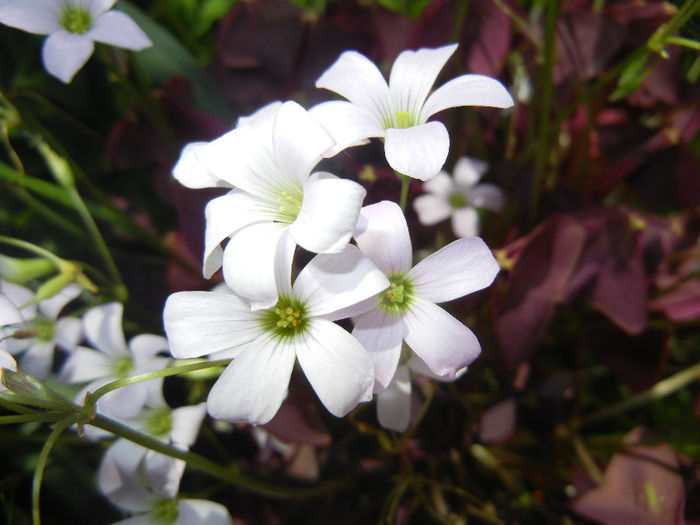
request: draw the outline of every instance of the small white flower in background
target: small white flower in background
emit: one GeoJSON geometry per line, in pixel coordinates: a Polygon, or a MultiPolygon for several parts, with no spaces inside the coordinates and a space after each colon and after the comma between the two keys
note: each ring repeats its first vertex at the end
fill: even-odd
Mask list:
{"type": "Polygon", "coordinates": [[[32,33],[49,35],[44,42],[42,49],[42,59],[45,69],[51,74],[65,83],[69,83],[78,70],[85,64],[94,51],[94,41],[137,51],[151,46],[152,42],[130,17],[120,11],[110,9],[117,0],[0,0],[0,23],[32,33]]]}
{"type": "Polygon", "coordinates": [[[325,172],[310,173],[333,142],[332,138],[302,107],[293,102],[269,104],[250,117],[241,119],[235,129],[210,143],[189,145],[172,172],[180,182],[190,187],[227,186],[236,188],[227,194],[212,200],[207,206],[203,274],[208,278],[222,265],[225,280],[235,293],[250,300],[253,309],[270,308],[278,301],[275,273],[277,266],[289,264],[296,244],[313,253],[337,253],[345,247],[350,239],[366,192],[360,185],[325,172]],[[226,237],[230,237],[224,251],[218,246],[226,237]]]}
{"type": "Polygon", "coordinates": [[[343,416],[359,403],[371,399],[373,384],[372,361],[367,352],[353,336],[332,321],[346,317],[336,313],[384,290],[389,284],[382,273],[351,244],[340,253],[316,255],[301,271],[291,287],[291,264],[281,265],[278,269],[279,300],[275,306],[265,310],[251,311],[248,302],[232,293],[214,292],[180,292],[169,296],[164,309],[164,324],[173,357],[190,358],[223,351],[234,358],[211,389],[207,401],[208,414],[217,419],[262,424],[268,422],[276,413],[285,397],[294,364],[297,360],[322,403],[335,416],[343,416]]]}
{"type": "Polygon", "coordinates": [[[316,86],[338,93],[350,101],[333,101],[320,104],[309,110],[332,134],[337,143],[335,152],[362,143],[372,137],[384,138],[387,163],[397,172],[421,180],[429,180],[439,172],[445,162],[449,149],[449,135],[443,123],[427,120],[433,115],[447,108],[463,106],[483,106],[506,108],[513,105],[513,100],[502,84],[493,78],[474,74],[463,75],[449,81],[429,95],[431,89],[441,69],[457,48],[457,43],[433,49],[425,48],[414,51],[403,51],[393,64],[388,85],[377,67],[363,55],[355,51],[345,51],[338,59],[316,82],[316,86]]]}
{"type": "Polygon", "coordinates": [[[405,219],[401,209],[394,202],[382,202],[362,208],[355,237],[360,250],[375,263],[391,283],[388,289],[359,306],[372,308],[360,315],[353,313],[354,328],[352,332],[371,354],[375,367],[375,391],[380,392],[386,388],[394,377],[400,358],[403,341],[424,361],[433,374],[453,378],[457,371],[470,364],[479,354],[481,349],[476,336],[462,323],[435,304],[458,298],[489,286],[499,271],[499,266],[486,244],[477,237],[456,240],[412,267],[412,247],[405,219]]]}
{"type": "MultiPolygon", "coordinates": [[[[0,335],[4,326],[22,322],[22,316],[12,301],[0,292],[0,335]]],[[[8,369],[16,371],[17,369],[16,363],[13,357],[7,352],[0,347],[0,375],[2,369],[8,369]]],[[[7,390],[2,383],[0,383],[0,392],[7,390]]],[[[0,345],[2,341],[0,338],[0,345]]]]}
{"type": "Polygon", "coordinates": [[[80,295],[81,289],[77,284],[71,283],[54,295],[35,304],[27,304],[34,299],[34,292],[22,286],[0,280],[0,293],[19,310],[21,317],[20,322],[0,326],[0,346],[13,355],[20,354],[19,365],[22,371],[38,379],[44,379],[51,370],[54,358],[54,351],[57,346],[63,350],[68,351],[75,349],[81,338],[81,323],[78,318],[68,317],[57,318],[67,303],[80,295]]]}
{"type": "Polygon", "coordinates": [[[422,225],[431,226],[451,217],[452,227],[455,236],[462,238],[478,235],[480,231],[480,221],[477,208],[484,208],[494,211],[500,211],[503,206],[503,193],[496,185],[485,183],[477,184],[489,167],[485,162],[467,157],[461,157],[456,162],[452,179],[447,172],[442,171],[433,179],[424,183],[422,188],[429,193],[415,198],[412,204],[422,225]]]}

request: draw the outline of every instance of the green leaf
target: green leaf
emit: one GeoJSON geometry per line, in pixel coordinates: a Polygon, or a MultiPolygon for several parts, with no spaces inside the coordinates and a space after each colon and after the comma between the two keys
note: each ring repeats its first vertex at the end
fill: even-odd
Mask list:
{"type": "Polygon", "coordinates": [[[416,18],[420,16],[430,3],[430,0],[378,0],[378,4],[385,8],[398,13],[407,15],[412,18],[416,18]]]}
{"type": "Polygon", "coordinates": [[[649,57],[649,53],[644,53],[630,62],[622,72],[618,80],[618,84],[616,89],[609,97],[609,101],[613,102],[622,99],[626,97],[638,89],[652,68],[646,68],[647,62],[649,57]]]}

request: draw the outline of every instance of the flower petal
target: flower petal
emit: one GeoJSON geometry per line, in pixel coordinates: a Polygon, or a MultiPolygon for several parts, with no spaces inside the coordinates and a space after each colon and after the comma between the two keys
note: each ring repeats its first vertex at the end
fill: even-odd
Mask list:
{"type": "Polygon", "coordinates": [[[448,218],[452,214],[453,209],[445,197],[433,194],[427,194],[416,197],[413,202],[413,207],[418,217],[420,223],[427,226],[432,226],[448,218]]]}
{"type": "Polygon", "coordinates": [[[487,287],[492,283],[500,268],[488,247],[480,237],[471,237],[456,240],[418,263],[409,273],[414,285],[416,294],[429,301],[437,303],[452,300],[487,287]]]}
{"type": "Polygon", "coordinates": [[[488,168],[488,164],[481,160],[469,157],[460,157],[456,162],[453,171],[454,180],[457,184],[468,187],[475,185],[481,178],[488,168]]]}
{"type": "Polygon", "coordinates": [[[507,108],[513,106],[514,102],[511,96],[502,84],[497,80],[483,75],[467,74],[450,80],[432,93],[425,102],[420,114],[421,121],[425,121],[432,115],[448,108],[466,106],[480,106],[500,108],[507,108]]]}
{"type": "Polygon", "coordinates": [[[60,7],[59,3],[54,0],[4,0],[0,5],[0,23],[12,27],[35,34],[50,34],[61,30],[60,17],[59,11],[60,7]]]}
{"type": "Polygon", "coordinates": [[[402,129],[390,128],[386,130],[385,147],[385,153],[387,161],[394,170],[409,177],[426,181],[437,175],[443,166],[449,150],[449,136],[445,127],[442,123],[435,121],[402,129]]]}
{"type": "Polygon", "coordinates": [[[304,185],[302,206],[296,219],[290,228],[290,234],[298,244],[307,250],[316,253],[336,253],[340,251],[347,245],[353,234],[362,203],[367,191],[354,181],[339,178],[329,173],[314,173],[304,185]]]}
{"type": "Polygon", "coordinates": [[[90,348],[78,347],[71,353],[64,363],[59,373],[58,380],[61,383],[80,383],[94,380],[112,375],[112,360],[102,352],[96,351],[90,348]]]}
{"type": "Polygon", "coordinates": [[[39,311],[46,317],[52,319],[56,319],[65,305],[80,295],[82,288],[78,285],[74,283],[70,283],[54,295],[46,299],[39,302],[38,307],[39,311]]]}
{"type": "Polygon", "coordinates": [[[97,18],[87,35],[94,40],[103,43],[122,48],[138,51],[153,45],[152,41],[148,37],[132,19],[126,14],[120,11],[113,10],[103,14],[97,18]]]}
{"type": "Polygon", "coordinates": [[[235,360],[230,363],[211,389],[207,401],[207,408],[210,415],[215,418],[233,422],[247,422],[254,425],[267,423],[276,413],[285,397],[295,359],[295,353],[288,340],[265,336],[247,345],[235,360]]]}
{"type": "Polygon", "coordinates": [[[94,49],[94,41],[85,35],[72,34],[62,30],[54,33],[47,37],[42,47],[42,60],[45,68],[49,73],[65,83],[69,83],[80,68],[85,64],[92,54],[94,49]]]}
{"type": "MultiPolygon", "coordinates": [[[[1,369],[8,369],[16,371],[17,369],[16,363],[13,357],[8,353],[4,350],[0,349],[0,379],[2,375],[1,369]]],[[[0,385],[0,393],[7,390],[1,382],[0,385]]]]}
{"type": "Polygon", "coordinates": [[[452,215],[452,228],[456,237],[460,238],[473,237],[479,234],[480,228],[480,219],[477,210],[468,206],[453,210],[452,215]]]}
{"type": "Polygon", "coordinates": [[[433,373],[442,376],[454,377],[457,371],[468,365],[477,358],[481,350],[480,345],[476,337],[468,328],[437,305],[420,298],[414,298],[411,308],[404,314],[405,338],[406,342],[415,353],[423,360],[433,373]]]}
{"type": "Polygon", "coordinates": [[[401,366],[397,370],[394,378],[385,391],[381,392],[377,397],[377,416],[382,427],[401,432],[405,431],[410,423],[411,407],[411,384],[409,371],[407,366],[401,366]]]}
{"type": "Polygon", "coordinates": [[[472,206],[486,208],[493,211],[500,211],[503,207],[504,201],[503,193],[500,188],[492,184],[485,183],[483,184],[479,184],[472,188],[469,194],[469,202],[472,206]]]}
{"type": "Polygon", "coordinates": [[[92,347],[106,354],[113,356],[127,355],[128,352],[122,326],[123,305],[120,303],[112,302],[88,309],[83,316],[83,324],[86,338],[92,347]]]}
{"type": "Polygon", "coordinates": [[[248,303],[231,293],[205,292],[195,291],[191,292],[180,292],[170,295],[166,302],[163,313],[164,328],[168,338],[171,354],[178,358],[191,358],[239,347],[260,335],[261,331],[257,316],[251,312],[248,303]]]}
{"type": "Polygon", "coordinates": [[[294,295],[305,304],[308,315],[314,317],[329,314],[357,303],[375,295],[389,286],[389,281],[379,269],[353,245],[349,245],[339,254],[321,254],[316,256],[302,269],[293,286],[294,295]]]}
{"type": "Polygon", "coordinates": [[[2,291],[2,284],[0,281],[0,327],[11,324],[22,322],[23,319],[17,307],[2,291]]]}
{"type": "Polygon", "coordinates": [[[355,238],[362,253],[369,257],[380,270],[386,274],[407,272],[412,266],[412,246],[405,218],[400,208],[396,203],[389,201],[381,201],[381,202],[363,207],[360,213],[355,234],[355,238]]]}
{"type": "Polygon", "coordinates": [[[89,0],[86,2],[84,2],[89,4],[88,8],[93,17],[96,17],[107,11],[114,6],[117,0],[89,0]]]}
{"type": "Polygon", "coordinates": [[[361,402],[369,401],[372,396],[372,389],[374,382],[372,361],[368,353],[357,340],[339,326],[325,319],[314,319],[309,322],[307,330],[303,338],[292,339],[300,365],[322,403],[335,416],[342,417],[361,402]]]}
{"type": "Polygon", "coordinates": [[[20,358],[20,370],[37,379],[42,380],[50,373],[53,362],[54,352],[54,346],[53,342],[38,342],[30,347],[20,358]]]}
{"type": "Polygon", "coordinates": [[[376,308],[354,319],[354,328],[352,333],[369,353],[373,361],[375,381],[374,392],[381,392],[388,386],[395,374],[400,358],[403,339],[403,324],[400,317],[390,315],[376,308]]]}
{"type": "Polygon", "coordinates": [[[444,171],[440,171],[435,177],[423,183],[422,187],[424,191],[442,196],[446,198],[454,191],[454,182],[448,173],[444,171]]]}
{"type": "Polygon", "coordinates": [[[146,449],[124,439],[118,439],[108,448],[103,457],[98,470],[98,486],[101,493],[114,504],[125,510],[135,512],[144,511],[150,508],[150,504],[155,500],[155,496],[144,489],[141,483],[137,483],[137,473],[138,467],[146,453],[146,449]]]}
{"type": "Polygon", "coordinates": [[[167,339],[163,336],[152,334],[139,334],[130,340],[128,346],[130,352],[133,357],[135,367],[145,366],[152,362],[159,353],[166,354],[170,353],[167,339]]]}
{"type": "Polygon", "coordinates": [[[171,412],[172,422],[172,428],[170,434],[170,441],[177,447],[187,450],[196,440],[202,422],[206,414],[206,403],[200,403],[196,405],[180,407],[175,409],[171,412]]]}
{"type": "Polygon", "coordinates": [[[174,178],[183,185],[189,188],[197,189],[222,186],[229,187],[230,185],[213,174],[198,158],[197,153],[201,148],[208,144],[207,142],[193,142],[185,145],[182,150],[179,158],[172,171],[174,178]]]}
{"type": "Polygon", "coordinates": [[[323,125],[337,143],[323,154],[327,157],[333,156],[349,147],[366,144],[370,137],[384,137],[384,130],[378,116],[359,106],[345,101],[328,101],[310,108],[309,113],[323,125]]]}
{"type": "MultiPolygon", "coordinates": [[[[17,310],[20,316],[20,321],[28,321],[35,318],[37,314],[37,306],[33,304],[26,305],[34,298],[34,292],[20,285],[0,280],[0,293],[8,300],[12,303],[17,310]]],[[[9,306],[9,305],[5,305],[5,315],[17,319],[9,306]]],[[[11,324],[9,322],[5,324],[11,324]]]]}
{"type": "Polygon", "coordinates": [[[63,350],[69,352],[76,348],[82,337],[82,324],[80,319],[72,317],[63,317],[56,322],[54,337],[54,341],[57,346],[63,350]]]}
{"type": "Polygon", "coordinates": [[[231,517],[226,507],[218,503],[206,500],[194,499],[178,499],[178,515],[177,520],[171,525],[191,525],[195,524],[218,525],[231,525],[232,521],[231,517]]]}

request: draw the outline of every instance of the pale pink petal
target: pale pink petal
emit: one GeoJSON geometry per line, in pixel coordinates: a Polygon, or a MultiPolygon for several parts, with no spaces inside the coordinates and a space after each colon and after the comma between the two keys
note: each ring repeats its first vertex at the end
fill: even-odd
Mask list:
{"type": "Polygon", "coordinates": [[[128,355],[127,345],[124,336],[122,325],[123,305],[120,303],[112,302],[88,309],[83,316],[83,323],[86,339],[94,348],[106,354],[116,357],[122,355],[128,355]]]}
{"type": "Polygon", "coordinates": [[[428,301],[415,297],[409,310],[404,314],[405,340],[411,349],[423,360],[433,373],[442,376],[454,377],[457,371],[468,365],[477,358],[481,350],[480,345],[476,337],[467,327],[438,306],[428,301]]]}
{"type": "Polygon", "coordinates": [[[228,183],[215,176],[199,159],[196,152],[209,143],[205,142],[193,142],[185,145],[182,150],[179,158],[172,171],[174,178],[183,185],[189,188],[198,189],[212,187],[231,187],[228,183]]]}
{"type": "Polygon", "coordinates": [[[492,184],[484,183],[473,187],[469,192],[468,196],[469,204],[475,207],[480,207],[495,211],[500,211],[503,207],[504,202],[503,193],[500,188],[492,184]]]}
{"type": "Polygon", "coordinates": [[[0,23],[12,27],[36,34],[50,34],[61,30],[60,19],[60,4],[54,0],[3,0],[0,4],[0,23]]]}
{"type": "Polygon", "coordinates": [[[46,71],[65,83],[69,83],[80,68],[85,64],[92,54],[94,49],[94,41],[85,35],[72,34],[63,30],[54,33],[47,37],[42,47],[42,60],[46,71]]]}
{"type": "Polygon", "coordinates": [[[288,385],[295,359],[295,352],[288,340],[281,340],[275,337],[262,337],[247,345],[235,360],[230,363],[211,389],[207,401],[208,412],[213,418],[234,422],[247,422],[254,425],[266,423],[275,415],[286,395],[288,385]]]}
{"type": "Polygon", "coordinates": [[[481,106],[501,108],[507,108],[513,106],[513,99],[505,88],[498,80],[481,75],[467,74],[450,80],[432,93],[425,102],[420,114],[421,121],[425,121],[434,114],[448,108],[466,106],[481,106]]]}
{"type": "Polygon", "coordinates": [[[433,121],[423,124],[401,129],[395,128],[386,129],[385,148],[385,153],[387,161],[394,170],[409,177],[426,181],[437,175],[443,166],[448,154],[450,142],[448,132],[442,123],[433,121]]]}
{"type": "Polygon", "coordinates": [[[354,181],[339,178],[329,173],[315,173],[304,185],[302,206],[296,219],[290,228],[290,234],[299,245],[309,251],[316,253],[336,253],[342,250],[352,237],[363,200],[366,194],[366,190],[354,181]]]}
{"type": "Polygon", "coordinates": [[[310,108],[309,113],[321,123],[330,133],[336,144],[323,154],[327,157],[333,156],[349,147],[366,144],[370,137],[384,137],[384,129],[378,116],[361,107],[346,101],[328,101],[310,108]]]}
{"type": "Polygon", "coordinates": [[[479,234],[480,230],[480,219],[477,210],[468,206],[453,210],[451,219],[453,231],[456,237],[461,238],[473,237],[479,234]]]}
{"type": "Polygon", "coordinates": [[[409,233],[403,213],[396,203],[389,201],[381,201],[381,202],[363,207],[360,213],[355,234],[355,238],[360,249],[385,274],[407,272],[412,266],[412,248],[409,233]]]}
{"type": "Polygon", "coordinates": [[[381,392],[377,397],[377,416],[382,427],[401,432],[405,431],[410,423],[411,407],[411,385],[409,369],[405,366],[400,366],[396,371],[396,375],[385,391],[381,392]]]}
{"type": "Polygon", "coordinates": [[[178,499],[178,519],[171,525],[232,525],[232,519],[226,507],[215,502],[205,500],[191,499],[178,499]]]}
{"type": "Polygon", "coordinates": [[[112,10],[103,14],[97,18],[87,35],[96,41],[122,48],[138,51],[149,47],[153,45],[150,39],[130,17],[121,11],[112,10]]]}
{"type": "Polygon", "coordinates": [[[446,198],[451,194],[454,188],[454,182],[447,172],[441,170],[435,177],[423,183],[422,187],[424,191],[442,196],[446,198]]]}
{"type": "Polygon", "coordinates": [[[170,441],[176,446],[183,449],[188,449],[196,441],[199,430],[203,420],[206,415],[206,403],[200,403],[196,405],[180,407],[175,409],[171,412],[172,422],[172,428],[170,434],[170,441]]]}
{"type": "Polygon", "coordinates": [[[488,168],[488,164],[486,162],[476,159],[468,157],[460,157],[456,162],[453,170],[453,174],[455,182],[460,185],[469,187],[475,185],[481,178],[488,168]]]}
{"type": "Polygon", "coordinates": [[[342,417],[360,403],[371,400],[374,381],[372,362],[367,352],[357,340],[339,326],[326,319],[311,319],[304,336],[292,339],[300,365],[322,403],[335,416],[342,417]]]}
{"type": "Polygon", "coordinates": [[[56,319],[66,304],[80,295],[82,288],[78,285],[74,283],[70,283],[53,296],[39,302],[38,309],[45,317],[52,319],[56,319]]]}
{"type": "Polygon", "coordinates": [[[375,381],[374,392],[381,392],[388,386],[395,374],[400,358],[403,339],[403,324],[400,317],[391,315],[376,308],[354,319],[354,328],[352,333],[369,353],[373,361],[375,381]]]}
{"type": "Polygon", "coordinates": [[[499,266],[488,247],[479,236],[456,240],[418,263],[409,273],[413,283],[415,293],[424,299],[437,303],[451,300],[488,287],[493,281],[499,270],[499,266]]]}
{"type": "Polygon", "coordinates": [[[427,226],[431,226],[440,222],[451,216],[453,210],[450,204],[445,197],[433,194],[427,194],[416,197],[413,202],[413,207],[418,217],[420,223],[427,226]]]}

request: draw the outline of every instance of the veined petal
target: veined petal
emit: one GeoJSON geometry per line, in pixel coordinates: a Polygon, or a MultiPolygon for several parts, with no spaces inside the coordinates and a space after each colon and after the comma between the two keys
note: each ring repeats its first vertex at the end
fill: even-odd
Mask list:
{"type": "Polygon", "coordinates": [[[432,372],[421,358],[417,354],[413,353],[406,364],[412,374],[419,374],[440,382],[450,382],[459,378],[467,372],[468,367],[464,367],[458,370],[454,375],[441,376],[432,372]]]}
{"type": "Polygon", "coordinates": [[[193,142],[185,145],[182,150],[179,158],[172,171],[174,178],[183,185],[189,188],[198,189],[212,187],[231,187],[228,183],[215,176],[198,158],[197,153],[201,148],[208,144],[207,142],[193,142]]]}
{"type": "Polygon", "coordinates": [[[137,51],[154,45],[148,37],[134,21],[126,14],[120,11],[113,10],[103,14],[97,18],[87,35],[94,40],[114,46],[137,51]]]}
{"type": "Polygon", "coordinates": [[[291,263],[295,246],[289,235],[287,225],[278,223],[257,223],[242,229],[232,235],[224,251],[223,270],[225,280],[234,293],[249,300],[251,308],[255,310],[269,308],[278,302],[278,293],[282,291],[279,287],[282,277],[278,278],[279,271],[289,268],[286,272],[291,272],[291,263]]]}
{"type": "Polygon", "coordinates": [[[226,507],[218,503],[212,501],[195,499],[178,499],[178,515],[177,520],[171,525],[191,525],[195,524],[218,525],[231,525],[232,521],[231,517],[226,507]]]}
{"type": "Polygon", "coordinates": [[[261,335],[261,329],[256,314],[250,311],[248,303],[233,294],[214,292],[195,291],[174,293],[167,299],[163,314],[164,327],[168,338],[171,354],[178,358],[191,358],[209,354],[219,351],[237,348],[261,335]]]}
{"type": "Polygon", "coordinates": [[[285,397],[295,359],[294,349],[288,340],[265,335],[246,346],[236,359],[230,363],[211,389],[207,401],[207,408],[210,415],[216,419],[234,422],[247,422],[254,425],[266,423],[275,415],[285,397]]]}
{"type": "Polygon", "coordinates": [[[310,321],[304,336],[292,340],[296,349],[297,358],[307,378],[324,406],[335,416],[342,417],[360,403],[371,400],[374,380],[372,362],[367,352],[358,341],[342,328],[328,320],[315,318],[310,321]]]}
{"type": "Polygon", "coordinates": [[[492,184],[485,183],[483,184],[479,184],[472,188],[469,194],[469,203],[473,206],[486,208],[495,211],[500,211],[503,207],[503,193],[500,188],[492,184]]]}
{"type": "MultiPolygon", "coordinates": [[[[407,112],[414,117],[418,117],[422,107],[440,71],[459,45],[455,43],[437,48],[422,48],[416,51],[408,50],[401,52],[393,64],[390,76],[389,87],[392,104],[392,110],[396,112],[407,112]]],[[[421,123],[428,119],[422,119],[421,123]]]]}
{"type": "Polygon", "coordinates": [[[120,303],[112,302],[88,309],[83,316],[83,324],[86,338],[92,347],[106,354],[114,356],[127,355],[128,352],[122,326],[123,305],[120,303]]]}
{"type": "Polygon", "coordinates": [[[403,338],[403,324],[400,317],[390,315],[376,308],[358,317],[354,320],[354,328],[352,333],[369,353],[373,361],[375,381],[374,392],[381,392],[389,385],[396,372],[400,357],[403,338]]]}
{"type": "Polygon", "coordinates": [[[467,327],[438,306],[421,298],[414,298],[411,308],[404,314],[403,319],[405,330],[405,340],[412,350],[423,360],[433,373],[442,376],[454,377],[457,371],[473,362],[480,353],[481,349],[477,338],[467,327]]]}
{"type": "Polygon", "coordinates": [[[450,80],[432,93],[425,102],[420,114],[421,121],[425,121],[432,115],[438,112],[452,107],[469,106],[482,106],[500,108],[507,108],[513,106],[514,101],[503,85],[497,80],[483,75],[467,74],[450,80]]]}
{"type": "Polygon", "coordinates": [[[335,254],[321,254],[314,257],[303,269],[298,276],[293,286],[294,296],[304,303],[308,315],[313,317],[330,314],[366,299],[375,295],[389,286],[389,281],[379,269],[353,245],[347,245],[342,252],[335,254]]]}
{"type": "Polygon", "coordinates": [[[405,431],[410,423],[411,407],[411,384],[409,371],[407,366],[402,366],[397,369],[395,377],[386,390],[380,393],[377,397],[377,416],[382,427],[401,432],[405,431]]]}
{"type": "Polygon", "coordinates": [[[361,54],[355,51],[345,51],[340,56],[321,76],[316,82],[316,87],[327,89],[339,94],[355,104],[365,109],[377,117],[380,122],[393,118],[391,111],[389,99],[389,89],[383,76],[374,63],[361,54]]]}
{"type": "Polygon", "coordinates": [[[298,244],[307,250],[316,253],[336,253],[342,250],[352,237],[363,200],[366,194],[366,190],[354,181],[339,178],[329,173],[314,173],[304,185],[302,206],[296,219],[290,228],[290,234],[298,244]]]}
{"type": "Polygon", "coordinates": [[[413,202],[413,207],[417,214],[420,223],[424,225],[429,226],[436,224],[448,218],[452,214],[453,210],[449,203],[445,197],[432,194],[427,194],[416,197],[413,202]]]}
{"type": "Polygon", "coordinates": [[[327,130],[303,108],[295,102],[290,101],[284,103],[279,110],[275,121],[273,135],[273,148],[276,164],[281,167],[303,185],[314,166],[321,160],[323,153],[333,146],[335,142],[327,130]]]}
{"type": "Polygon", "coordinates": [[[83,289],[78,285],[74,283],[70,283],[53,296],[39,302],[38,309],[44,316],[52,319],[56,319],[64,306],[79,295],[83,289]]]}
{"type": "Polygon", "coordinates": [[[25,31],[36,34],[50,34],[61,30],[60,17],[60,4],[54,0],[4,0],[0,5],[0,23],[25,31]]]}
{"type": "Polygon", "coordinates": [[[206,415],[206,403],[200,403],[196,405],[180,407],[171,411],[172,423],[172,428],[170,434],[170,441],[176,446],[186,450],[196,441],[202,421],[206,415]]]}
{"type": "Polygon", "coordinates": [[[453,171],[454,178],[457,184],[469,187],[475,185],[481,178],[488,168],[488,164],[485,162],[478,159],[467,157],[460,157],[456,162],[453,171]]]}
{"type": "Polygon", "coordinates": [[[453,231],[456,237],[461,238],[473,237],[479,234],[480,228],[480,219],[477,210],[472,207],[464,207],[453,210],[452,213],[451,221],[453,231]]]}
{"type": "Polygon", "coordinates": [[[387,161],[394,170],[404,175],[425,181],[430,179],[437,175],[443,166],[449,150],[449,135],[444,125],[439,122],[433,121],[427,123],[406,128],[390,128],[386,130],[385,147],[385,153],[387,161]]]}
{"type": "Polygon", "coordinates": [[[409,233],[403,213],[396,203],[389,201],[381,201],[381,202],[363,207],[360,213],[355,234],[355,238],[361,251],[375,263],[384,274],[406,272],[412,267],[412,248],[409,233]]]}
{"type": "Polygon", "coordinates": [[[63,30],[51,34],[44,42],[42,49],[42,60],[45,68],[49,73],[65,83],[69,83],[80,68],[85,64],[92,54],[94,49],[94,45],[93,40],[85,35],[73,34],[63,30]]]}
{"type": "Polygon", "coordinates": [[[424,299],[437,303],[452,300],[487,287],[492,283],[500,268],[488,247],[480,237],[471,237],[457,240],[439,250],[417,264],[409,273],[414,286],[415,293],[424,299]]]}
{"type": "Polygon", "coordinates": [[[330,101],[315,105],[308,112],[324,126],[334,139],[336,144],[323,154],[327,157],[331,157],[349,147],[365,144],[372,137],[383,137],[385,132],[379,117],[360,106],[344,101],[330,101]]]}

